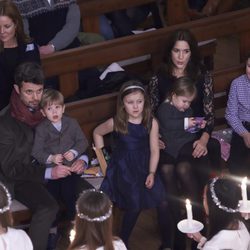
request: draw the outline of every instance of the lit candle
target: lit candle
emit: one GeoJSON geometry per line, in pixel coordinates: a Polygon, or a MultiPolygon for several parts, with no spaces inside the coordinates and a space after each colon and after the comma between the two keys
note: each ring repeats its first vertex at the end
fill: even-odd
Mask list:
{"type": "Polygon", "coordinates": [[[186,199],[186,205],[187,217],[188,223],[191,223],[192,219],[193,221],[192,206],[189,199],[186,199]]]}
{"type": "Polygon", "coordinates": [[[74,240],[75,236],[76,233],[74,229],[71,229],[69,239],[70,237],[70,242],[72,242],[74,240]]]}
{"type": "Polygon", "coordinates": [[[247,184],[246,186],[247,182],[247,177],[244,177],[242,180],[241,186],[241,190],[243,205],[244,206],[246,207],[247,205],[247,184]]]}

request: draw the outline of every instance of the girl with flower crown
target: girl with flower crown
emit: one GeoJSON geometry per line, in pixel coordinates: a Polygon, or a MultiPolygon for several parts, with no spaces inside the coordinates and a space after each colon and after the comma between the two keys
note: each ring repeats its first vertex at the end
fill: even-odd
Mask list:
{"type": "Polygon", "coordinates": [[[247,229],[242,220],[239,210],[240,188],[238,184],[231,179],[225,177],[221,178],[218,177],[211,180],[205,188],[204,193],[204,198],[203,203],[206,215],[208,216],[208,234],[206,238],[199,233],[188,234],[188,237],[192,238],[199,243],[198,245],[198,249],[207,250],[218,250],[222,249],[239,250],[250,250],[250,238],[249,233],[247,229]]]}
{"type": "Polygon", "coordinates": [[[90,189],[82,192],[76,203],[76,208],[77,212],[75,222],[75,233],[74,238],[68,250],[76,250],[80,249],[85,250],[126,250],[124,243],[118,238],[112,236],[112,204],[108,197],[102,191],[98,191],[94,189],[90,189]]]}
{"type": "Polygon", "coordinates": [[[1,183],[0,184],[0,249],[3,250],[16,250],[14,249],[23,250],[32,250],[33,246],[30,239],[26,233],[22,230],[15,229],[11,227],[13,221],[12,216],[10,210],[11,201],[11,197],[9,192],[5,186],[1,183]]]}
{"type": "MultiPolygon", "coordinates": [[[[160,206],[164,198],[165,192],[164,188],[156,171],[159,158],[158,133],[158,124],[155,118],[152,117],[149,101],[144,87],[140,82],[134,81],[130,81],[123,84],[118,95],[116,116],[99,125],[94,131],[94,140],[96,148],[104,148],[104,142],[103,137],[107,134],[113,132],[115,142],[113,152],[107,168],[107,173],[102,184],[101,189],[108,194],[112,202],[119,208],[124,210],[124,213],[120,236],[127,246],[128,240],[139,215],[141,210],[147,208],[152,208],[160,206]]],[[[165,219],[161,217],[161,222],[165,219]]]]}

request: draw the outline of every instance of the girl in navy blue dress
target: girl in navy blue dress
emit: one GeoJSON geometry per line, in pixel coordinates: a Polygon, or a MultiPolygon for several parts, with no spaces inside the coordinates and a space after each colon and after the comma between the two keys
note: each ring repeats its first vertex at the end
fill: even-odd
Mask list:
{"type": "Polygon", "coordinates": [[[106,176],[102,184],[101,189],[108,194],[111,200],[120,208],[125,210],[121,231],[121,239],[127,244],[129,237],[141,210],[147,208],[158,207],[164,198],[164,188],[156,172],[159,158],[158,133],[158,124],[151,114],[149,101],[147,97],[146,92],[142,84],[134,81],[129,81],[123,85],[118,96],[117,107],[117,113],[115,117],[108,120],[97,127],[94,131],[94,140],[96,148],[104,148],[103,136],[114,131],[115,143],[115,148],[108,166],[106,176]]]}

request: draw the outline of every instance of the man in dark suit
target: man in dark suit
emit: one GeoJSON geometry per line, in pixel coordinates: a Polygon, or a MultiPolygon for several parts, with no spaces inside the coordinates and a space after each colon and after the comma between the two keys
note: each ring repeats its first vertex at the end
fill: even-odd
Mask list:
{"type": "MultiPolygon", "coordinates": [[[[43,91],[44,78],[41,66],[35,63],[26,62],[20,65],[17,69],[15,75],[15,85],[11,97],[9,106],[1,111],[0,120],[0,181],[6,184],[16,199],[26,205],[32,211],[32,218],[29,230],[29,235],[32,241],[35,250],[45,250],[47,245],[48,236],[50,227],[56,216],[58,208],[57,203],[47,190],[44,184],[46,179],[56,179],[63,178],[71,174],[69,167],[64,165],[58,165],[53,168],[46,168],[32,159],[31,152],[33,144],[34,130],[35,126],[40,123],[43,117],[39,109],[39,105],[43,91]]],[[[83,167],[83,161],[79,160],[77,163],[79,170],[83,167]]]]}

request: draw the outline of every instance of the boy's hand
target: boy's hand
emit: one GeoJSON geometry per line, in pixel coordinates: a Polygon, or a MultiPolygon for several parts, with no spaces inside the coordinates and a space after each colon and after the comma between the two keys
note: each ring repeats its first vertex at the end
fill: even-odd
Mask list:
{"type": "Polygon", "coordinates": [[[63,156],[67,161],[72,161],[75,157],[74,153],[73,152],[69,150],[70,151],[65,152],[63,156]]]}
{"type": "Polygon", "coordinates": [[[56,155],[52,155],[51,160],[51,162],[56,163],[54,164],[59,165],[63,162],[63,158],[62,154],[54,154],[56,155]]]}
{"type": "Polygon", "coordinates": [[[206,125],[207,121],[206,123],[206,120],[202,120],[202,121],[199,125],[201,129],[204,129],[206,125]]]}
{"type": "Polygon", "coordinates": [[[196,125],[196,121],[194,117],[190,117],[189,119],[188,117],[188,128],[194,127],[196,125]]]}
{"type": "Polygon", "coordinates": [[[149,189],[151,189],[153,187],[154,183],[154,174],[152,173],[150,173],[147,177],[145,184],[145,186],[149,189]]]}

